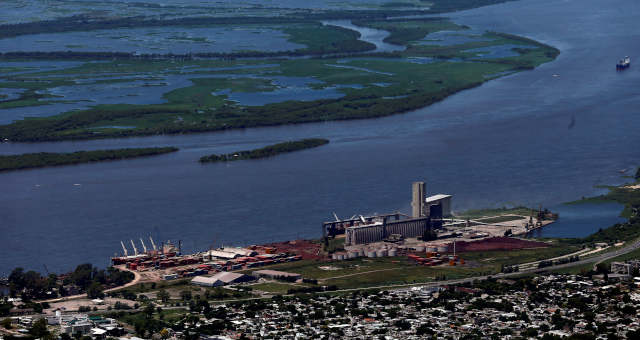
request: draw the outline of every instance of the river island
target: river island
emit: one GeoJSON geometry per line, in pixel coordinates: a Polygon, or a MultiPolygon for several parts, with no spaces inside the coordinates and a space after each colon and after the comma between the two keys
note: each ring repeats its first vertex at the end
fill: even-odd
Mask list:
{"type": "MultiPolygon", "coordinates": [[[[51,22],[2,25],[4,39],[30,39],[33,34],[42,34],[45,27],[56,27],[49,35],[51,39],[82,38],[83,30],[129,30],[132,35],[179,27],[202,37],[180,38],[180,42],[188,42],[196,49],[206,41],[206,34],[250,30],[256,37],[242,37],[255,49],[202,50],[186,53],[155,53],[131,50],[123,40],[121,50],[91,51],[102,46],[70,47],[64,51],[38,40],[29,51],[0,50],[0,57],[7,65],[7,73],[0,84],[6,99],[0,100],[0,141],[33,142],[192,133],[275,125],[382,117],[418,109],[442,100],[457,92],[478,86],[489,80],[533,68],[556,58],[558,49],[530,39],[505,33],[476,30],[443,17],[423,17],[419,15],[480,6],[501,1],[457,1],[455,5],[436,0],[431,8],[421,5],[394,10],[394,3],[383,6],[384,10],[299,12],[272,17],[230,18],[217,17],[135,20],[129,18],[86,21],[81,18],[61,18],[51,22]],[[259,37],[280,31],[279,42],[267,47],[258,47],[259,37]],[[54,67],[33,68],[33,64],[43,60],[54,67]]],[[[166,40],[170,47],[176,38],[166,40]]],[[[126,35],[112,38],[126,40],[126,35]]]]}
{"type": "Polygon", "coordinates": [[[154,148],[131,148],[87,151],[80,151],[69,153],[50,153],[46,152],[12,155],[0,155],[0,171],[4,171],[67,165],[104,161],[108,161],[150,156],[163,154],[178,151],[178,148],[172,147],[156,147],[154,148]]]}
{"type": "Polygon", "coordinates": [[[318,147],[329,143],[328,139],[311,138],[300,140],[283,142],[252,150],[239,151],[227,154],[203,156],[198,161],[202,163],[215,162],[222,162],[272,157],[279,154],[293,152],[318,147]]]}

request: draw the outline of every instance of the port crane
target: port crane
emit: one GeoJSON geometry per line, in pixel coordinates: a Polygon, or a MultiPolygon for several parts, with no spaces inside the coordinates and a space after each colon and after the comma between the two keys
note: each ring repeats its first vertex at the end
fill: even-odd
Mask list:
{"type": "Polygon", "coordinates": [[[122,240],[121,242],[120,240],[121,244],[124,254],[125,257],[128,256],[128,252],[127,249],[124,244],[122,240]]]}
{"type": "Polygon", "coordinates": [[[337,223],[338,222],[340,221],[340,220],[336,213],[334,212],[333,211],[333,215],[337,223]]]}
{"type": "Polygon", "coordinates": [[[142,238],[140,238],[141,243],[145,254],[146,252],[147,254],[147,248],[145,244],[144,243],[142,238]]]}
{"type": "Polygon", "coordinates": [[[154,251],[157,251],[157,248],[151,236],[149,236],[150,241],[154,251]]]}
{"type": "Polygon", "coordinates": [[[139,255],[138,254],[138,251],[132,239],[130,241],[134,251],[135,256],[139,255]]]}

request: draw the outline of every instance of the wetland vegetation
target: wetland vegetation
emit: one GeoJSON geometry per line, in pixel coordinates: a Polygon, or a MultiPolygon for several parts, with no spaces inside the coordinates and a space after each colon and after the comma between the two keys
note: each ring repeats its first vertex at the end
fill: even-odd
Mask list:
{"type": "MultiPolygon", "coordinates": [[[[230,53],[148,54],[117,51],[102,52],[54,51],[25,52],[5,50],[1,57],[8,63],[45,59],[87,61],[70,67],[36,70],[26,68],[3,75],[0,88],[22,89],[17,97],[0,103],[0,113],[8,124],[0,126],[0,138],[12,141],[33,142],[201,132],[274,125],[381,117],[422,108],[453,94],[506,74],[533,68],[555,58],[559,52],[555,48],[521,37],[496,32],[472,33],[483,38],[452,45],[425,44],[423,40],[429,34],[442,31],[467,32],[469,27],[456,24],[445,18],[424,18],[386,19],[396,12],[406,15],[425,12],[424,7],[411,11],[303,11],[276,17],[249,17],[245,18],[197,17],[170,19],[149,19],[131,18],[88,20],[82,16],[56,19],[40,26],[30,23],[3,26],[3,38],[42,32],[48,25],[58,27],[48,32],[64,32],[129,27],[169,26],[184,27],[243,27],[247,29],[277,29],[288,37],[288,41],[306,47],[285,51],[256,51],[244,48],[230,53]],[[348,19],[365,29],[380,29],[391,33],[383,40],[387,43],[404,46],[403,51],[379,52],[371,41],[362,41],[360,32],[319,22],[332,19],[348,19]],[[509,46],[512,56],[486,58],[476,49],[509,46]],[[131,87],[131,91],[116,98],[104,98],[91,92],[104,89],[131,87]],[[28,115],[12,109],[24,107],[34,111],[37,105],[37,113],[28,115]]],[[[502,0],[460,0],[453,2],[435,0],[428,11],[435,12],[492,4],[502,0]]]]}

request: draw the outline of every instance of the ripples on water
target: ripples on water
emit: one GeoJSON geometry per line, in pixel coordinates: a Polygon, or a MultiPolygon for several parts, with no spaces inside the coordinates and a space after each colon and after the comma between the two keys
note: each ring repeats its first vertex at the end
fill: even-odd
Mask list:
{"type": "MultiPolygon", "coordinates": [[[[68,270],[79,263],[89,261],[103,266],[119,246],[119,240],[151,235],[158,240],[184,240],[186,249],[206,248],[213,243],[246,244],[303,237],[319,237],[321,221],[332,219],[334,210],[339,216],[409,210],[411,181],[426,180],[428,193],[453,193],[455,210],[520,205],[552,207],[560,203],[599,193],[595,185],[613,185],[627,181],[618,171],[638,167],[640,138],[639,97],[637,90],[640,74],[636,69],[615,73],[615,62],[623,55],[640,55],[640,36],[628,28],[636,26],[640,11],[639,4],[616,0],[606,2],[595,0],[525,0],[453,14],[457,22],[479,29],[521,34],[561,48],[562,53],[557,60],[530,71],[504,77],[415,112],[378,119],[275,127],[205,134],[37,144],[0,144],[0,153],[14,153],[147,146],[176,145],[181,152],[149,158],[0,174],[0,213],[3,255],[0,259],[0,273],[18,265],[39,269],[44,258],[52,271],[68,270]],[[310,137],[329,138],[330,145],[269,159],[223,164],[200,165],[195,161],[203,155],[249,149],[286,140],[310,137]]],[[[611,208],[599,224],[606,227],[617,220],[617,208],[611,208]]],[[[571,227],[574,236],[582,236],[585,229],[571,227]]],[[[549,232],[562,228],[561,220],[549,232]]],[[[571,215],[561,212],[562,219],[571,215]]]]}

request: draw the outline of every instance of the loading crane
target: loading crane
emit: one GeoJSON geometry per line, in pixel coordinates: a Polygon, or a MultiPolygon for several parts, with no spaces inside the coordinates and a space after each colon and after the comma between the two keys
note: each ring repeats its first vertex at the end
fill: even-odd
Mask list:
{"type": "Polygon", "coordinates": [[[157,248],[151,236],[149,236],[150,241],[154,251],[157,251],[157,248]]]}
{"type": "Polygon", "coordinates": [[[338,222],[340,221],[340,220],[336,213],[334,212],[333,211],[333,215],[337,223],[338,222]]]}
{"type": "Polygon", "coordinates": [[[144,243],[142,238],[140,238],[141,243],[145,254],[146,252],[147,254],[147,248],[145,244],[144,243]]]}
{"type": "Polygon", "coordinates": [[[130,241],[133,248],[134,252],[136,256],[138,255],[138,251],[132,239],[130,241]]]}
{"type": "Polygon", "coordinates": [[[124,252],[124,255],[125,257],[128,256],[128,252],[127,249],[124,244],[122,240],[120,241],[121,243],[121,245],[124,252]]]}

